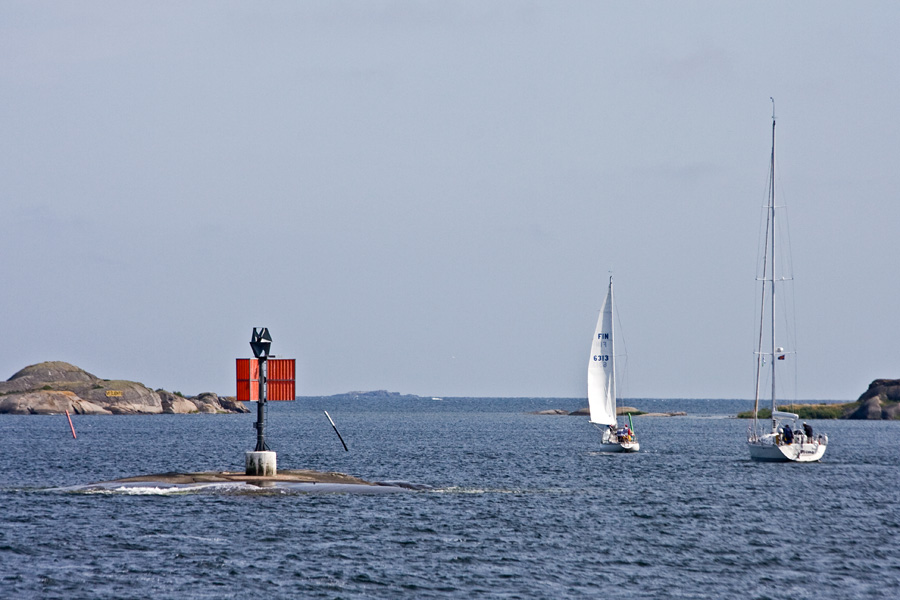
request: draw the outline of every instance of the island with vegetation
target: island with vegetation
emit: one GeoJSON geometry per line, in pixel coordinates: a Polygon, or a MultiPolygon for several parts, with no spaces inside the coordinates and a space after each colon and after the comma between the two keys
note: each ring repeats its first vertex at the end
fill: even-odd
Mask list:
{"type": "MultiPolygon", "coordinates": [[[[620,416],[630,415],[633,416],[646,416],[650,417],[669,416],[686,416],[686,412],[679,411],[675,412],[645,412],[633,407],[623,406],[618,406],[615,413],[620,416]]],[[[589,407],[584,407],[573,411],[569,411],[562,409],[551,409],[536,411],[530,414],[545,415],[591,416],[589,407]]]]}
{"type": "Polygon", "coordinates": [[[233,397],[221,397],[211,391],[187,398],[179,392],[169,392],[161,389],[153,390],[140,383],[130,381],[102,379],[80,368],[65,362],[53,361],[28,366],[16,373],[5,382],[0,382],[0,414],[61,414],[67,411],[74,414],[179,414],[202,413],[244,413],[250,411],[233,397]]]}
{"type": "MultiPolygon", "coordinates": [[[[871,383],[866,391],[855,402],[843,403],[797,404],[777,406],[779,410],[796,413],[801,419],[844,419],[867,420],[900,420],[900,380],[878,379],[871,383]]],[[[766,419],[771,418],[771,410],[767,408],[759,411],[759,418],[766,419]]],[[[747,411],[737,414],[738,418],[753,418],[753,411],[747,411]]]]}

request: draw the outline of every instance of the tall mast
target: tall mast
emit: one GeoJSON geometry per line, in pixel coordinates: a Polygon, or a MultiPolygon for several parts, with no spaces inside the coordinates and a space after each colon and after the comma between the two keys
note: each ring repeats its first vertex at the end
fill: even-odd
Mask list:
{"type": "Polygon", "coordinates": [[[771,223],[771,275],[772,279],[771,292],[771,348],[772,352],[770,360],[772,374],[771,379],[772,415],[773,433],[778,425],[775,419],[776,401],[776,383],[775,378],[776,368],[775,311],[775,191],[775,123],[774,100],[773,101],[772,132],[772,144],[770,169],[771,173],[769,208],[771,223]]]}
{"type": "MultiPolygon", "coordinates": [[[[772,329],[772,366],[773,370],[772,393],[772,410],[775,410],[774,379],[774,278],[774,201],[775,131],[774,99],[772,99],[773,106],[772,125],[772,145],[770,161],[769,186],[769,192],[767,202],[766,228],[764,238],[763,269],[762,276],[760,320],[757,354],[756,385],[753,415],[753,436],[757,435],[758,418],[762,369],[764,365],[764,356],[763,347],[765,324],[765,310],[767,285],[772,288],[770,293],[772,297],[771,311],[772,329]]],[[[773,430],[775,425],[773,415],[773,430]]]]}

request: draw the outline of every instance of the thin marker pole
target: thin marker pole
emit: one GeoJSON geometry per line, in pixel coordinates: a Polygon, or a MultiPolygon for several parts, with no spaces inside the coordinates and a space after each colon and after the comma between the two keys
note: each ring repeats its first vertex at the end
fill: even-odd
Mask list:
{"type": "Polygon", "coordinates": [[[334,422],[330,416],[327,411],[323,411],[330,422],[333,428],[340,440],[345,450],[345,451],[349,451],[347,446],[337,428],[334,422]]]}
{"type": "Polygon", "coordinates": [[[73,439],[77,439],[76,433],[68,410],[65,410],[66,415],[70,426],[73,439]]]}

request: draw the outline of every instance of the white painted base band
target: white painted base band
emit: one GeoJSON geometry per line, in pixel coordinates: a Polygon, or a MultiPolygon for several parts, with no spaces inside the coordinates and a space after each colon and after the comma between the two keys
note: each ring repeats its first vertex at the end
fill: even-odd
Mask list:
{"type": "Polygon", "coordinates": [[[267,476],[275,476],[277,473],[277,464],[276,453],[272,451],[247,451],[245,455],[246,475],[267,476]]]}

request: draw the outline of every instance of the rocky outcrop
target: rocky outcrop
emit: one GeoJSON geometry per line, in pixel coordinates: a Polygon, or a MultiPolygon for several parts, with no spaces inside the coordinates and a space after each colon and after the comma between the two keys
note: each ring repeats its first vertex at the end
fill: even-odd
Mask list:
{"type": "Polygon", "coordinates": [[[39,390],[30,392],[17,392],[0,397],[0,413],[15,414],[61,414],[67,410],[71,413],[78,414],[113,414],[110,410],[91,402],[83,400],[72,391],[63,391],[39,390]]]}
{"type": "Polygon", "coordinates": [[[8,381],[0,383],[0,413],[15,414],[60,414],[66,411],[77,414],[152,414],[223,413],[250,412],[247,408],[232,398],[221,398],[213,393],[205,393],[195,397],[185,397],[162,390],[152,390],[140,383],[122,380],[104,380],[69,363],[54,361],[29,366],[14,374],[8,381]]]}
{"type": "Polygon", "coordinates": [[[900,379],[877,379],[870,383],[866,392],[861,395],[858,401],[865,401],[874,397],[879,397],[882,401],[896,402],[900,402],[900,379]]]}
{"type": "Polygon", "coordinates": [[[891,420],[900,419],[900,380],[878,379],[870,383],[867,390],[859,398],[854,409],[846,418],[853,419],[878,420],[891,420]]]}
{"type": "MultiPolygon", "coordinates": [[[[780,405],[779,410],[796,413],[801,419],[840,419],[863,420],[900,420],[900,380],[879,379],[873,381],[857,401],[845,403],[806,404],[780,405]]],[[[753,411],[747,411],[737,414],[738,418],[753,418],[753,411]]],[[[767,409],[760,409],[759,418],[769,418],[771,411],[767,409]]]]}

